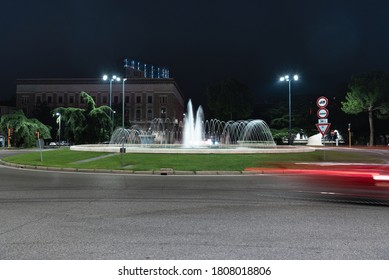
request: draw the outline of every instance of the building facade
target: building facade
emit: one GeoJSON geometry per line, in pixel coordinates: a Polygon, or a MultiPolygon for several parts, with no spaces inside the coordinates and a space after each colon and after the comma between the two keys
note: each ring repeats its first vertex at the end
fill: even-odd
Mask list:
{"type": "Polygon", "coordinates": [[[124,99],[123,101],[123,80],[119,81],[104,81],[101,79],[17,79],[16,107],[23,110],[27,116],[31,116],[38,107],[44,105],[52,109],[59,107],[73,107],[82,108],[86,105],[80,97],[80,93],[84,91],[91,95],[98,106],[104,105],[109,106],[114,110],[117,108],[122,108],[122,102],[124,101],[125,109],[125,118],[133,125],[143,125],[151,121],[156,118],[168,119],[172,122],[181,122],[183,118],[184,108],[184,98],[175,80],[171,78],[147,78],[141,77],[140,71],[131,68],[126,70],[127,79],[124,83],[124,99]]]}
{"type": "Polygon", "coordinates": [[[14,113],[16,109],[15,107],[10,106],[6,106],[0,105],[0,118],[3,115],[10,114],[14,113]]]}

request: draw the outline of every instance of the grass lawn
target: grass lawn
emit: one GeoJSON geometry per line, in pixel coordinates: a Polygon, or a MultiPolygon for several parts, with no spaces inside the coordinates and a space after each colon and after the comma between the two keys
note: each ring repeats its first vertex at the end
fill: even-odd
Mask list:
{"type": "Polygon", "coordinates": [[[97,152],[88,152],[72,151],[68,149],[49,150],[43,153],[43,162],[41,162],[39,152],[34,152],[12,156],[2,159],[6,162],[37,166],[48,166],[64,168],[95,169],[121,169],[138,171],[141,170],[158,170],[162,168],[171,168],[175,170],[198,171],[206,170],[213,171],[217,170],[234,171],[242,171],[248,167],[279,167],[286,166],[293,162],[338,162],[351,163],[355,162],[360,163],[381,163],[381,160],[371,155],[347,151],[320,151],[299,153],[279,154],[130,154],[117,154],[97,152]]]}

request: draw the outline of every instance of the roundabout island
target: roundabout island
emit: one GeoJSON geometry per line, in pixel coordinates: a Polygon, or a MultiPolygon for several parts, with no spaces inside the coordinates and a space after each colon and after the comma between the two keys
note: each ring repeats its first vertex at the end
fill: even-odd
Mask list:
{"type": "Polygon", "coordinates": [[[270,153],[292,153],[311,152],[316,150],[312,147],[300,146],[278,146],[276,145],[269,127],[264,120],[256,119],[252,120],[222,121],[216,119],[204,120],[204,115],[201,105],[194,115],[191,101],[189,100],[183,122],[179,122],[176,120],[171,121],[168,119],[155,119],[145,127],[134,126],[130,128],[117,128],[112,134],[109,144],[91,144],[70,146],[70,149],[74,151],[91,151],[115,153],[141,153],[164,154],[247,154],[270,153]]]}

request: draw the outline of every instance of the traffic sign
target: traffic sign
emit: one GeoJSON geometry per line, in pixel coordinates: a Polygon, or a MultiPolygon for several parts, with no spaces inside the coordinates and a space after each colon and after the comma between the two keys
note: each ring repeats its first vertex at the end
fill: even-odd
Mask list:
{"type": "Polygon", "coordinates": [[[318,123],[321,124],[323,124],[328,123],[328,119],[326,118],[324,119],[318,119],[318,123]]]}
{"type": "Polygon", "coordinates": [[[326,97],[322,96],[318,98],[317,101],[317,106],[320,108],[325,108],[328,104],[328,99],[326,97]]]}
{"type": "Polygon", "coordinates": [[[323,137],[326,133],[327,135],[327,133],[329,129],[331,124],[329,123],[325,123],[321,124],[316,124],[317,127],[319,131],[322,135],[323,137]]]}
{"type": "Polygon", "coordinates": [[[325,108],[320,108],[317,112],[318,119],[319,118],[327,118],[329,114],[329,111],[325,108]]]}

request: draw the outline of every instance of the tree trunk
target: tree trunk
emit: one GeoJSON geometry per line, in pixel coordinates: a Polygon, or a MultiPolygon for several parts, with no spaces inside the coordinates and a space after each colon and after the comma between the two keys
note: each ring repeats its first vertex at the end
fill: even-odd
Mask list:
{"type": "Polygon", "coordinates": [[[374,144],[374,134],[373,117],[373,110],[369,108],[369,121],[370,131],[370,135],[369,146],[373,146],[374,144]]]}

